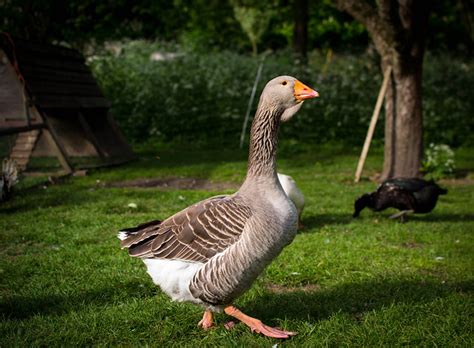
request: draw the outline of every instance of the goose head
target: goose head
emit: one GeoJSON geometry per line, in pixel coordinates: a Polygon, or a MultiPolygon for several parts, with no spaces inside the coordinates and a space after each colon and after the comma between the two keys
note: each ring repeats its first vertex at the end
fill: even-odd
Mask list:
{"type": "Polygon", "coordinates": [[[373,208],[374,206],[374,196],[375,195],[366,193],[357,199],[354,203],[354,212],[352,216],[354,218],[358,217],[361,211],[366,207],[373,208]]]}
{"type": "Polygon", "coordinates": [[[279,76],[269,81],[266,85],[262,93],[260,101],[265,107],[282,111],[281,116],[280,115],[282,121],[287,121],[297,112],[303,103],[304,100],[318,97],[319,96],[318,92],[307,86],[295,78],[290,76],[279,76]]]}

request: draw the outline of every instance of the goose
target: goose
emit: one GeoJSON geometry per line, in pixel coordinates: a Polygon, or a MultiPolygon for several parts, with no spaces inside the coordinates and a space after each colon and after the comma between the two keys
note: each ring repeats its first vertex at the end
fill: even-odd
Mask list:
{"type": "Polygon", "coordinates": [[[291,76],[279,76],[268,82],[263,90],[251,128],[247,175],[237,193],[212,197],[192,205],[162,221],[156,220],[134,227],[121,230],[118,235],[121,240],[121,247],[127,249],[130,256],[142,259],[153,282],[174,301],[193,303],[204,307],[204,315],[198,326],[206,330],[214,326],[213,313],[222,312],[241,321],[253,331],[273,338],[288,338],[296,333],[267,326],[257,319],[245,314],[233,305],[234,300],[247,291],[261,272],[293,239],[297,230],[297,210],[285,193],[277,177],[276,166],[277,135],[281,122],[287,121],[298,111],[305,100],[320,96],[317,92],[291,76]]]}
{"type": "Polygon", "coordinates": [[[277,173],[278,178],[283,189],[285,193],[288,197],[294,204],[297,210],[298,216],[298,228],[303,228],[304,227],[301,221],[301,217],[304,207],[305,203],[305,199],[303,194],[296,184],[295,180],[291,176],[280,173],[277,173]]]}
{"type": "Polygon", "coordinates": [[[15,161],[8,158],[4,158],[2,165],[2,171],[0,174],[0,202],[4,202],[11,198],[13,192],[13,188],[18,182],[18,170],[15,161]]]}
{"type": "Polygon", "coordinates": [[[419,178],[397,178],[384,181],[374,192],[365,194],[355,200],[353,217],[358,217],[361,211],[366,207],[378,212],[392,207],[401,211],[389,217],[393,219],[400,217],[403,223],[405,215],[412,213],[429,213],[435,208],[439,195],[447,194],[447,190],[440,187],[432,180],[427,181],[419,178]]]}

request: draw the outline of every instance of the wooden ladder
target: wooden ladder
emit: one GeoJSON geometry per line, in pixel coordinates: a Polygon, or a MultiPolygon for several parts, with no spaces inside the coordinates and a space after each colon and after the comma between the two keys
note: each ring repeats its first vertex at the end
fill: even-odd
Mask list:
{"type": "Polygon", "coordinates": [[[10,158],[15,161],[19,170],[21,171],[25,170],[31,157],[33,151],[40,134],[41,130],[33,130],[31,131],[19,133],[15,143],[10,154],[10,158]]]}

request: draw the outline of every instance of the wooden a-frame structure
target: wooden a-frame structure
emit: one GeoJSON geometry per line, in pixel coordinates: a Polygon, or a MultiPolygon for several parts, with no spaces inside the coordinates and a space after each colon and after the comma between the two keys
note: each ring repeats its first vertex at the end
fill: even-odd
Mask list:
{"type": "Polygon", "coordinates": [[[80,53],[75,50],[61,46],[40,44],[12,38],[4,32],[0,37],[0,136],[17,134],[14,145],[11,150],[10,155],[17,163],[20,169],[25,169],[32,156],[56,156],[67,174],[79,168],[72,161],[72,157],[98,157],[98,166],[119,164],[134,158],[134,154],[121,133],[109,111],[110,102],[105,98],[80,53]]]}

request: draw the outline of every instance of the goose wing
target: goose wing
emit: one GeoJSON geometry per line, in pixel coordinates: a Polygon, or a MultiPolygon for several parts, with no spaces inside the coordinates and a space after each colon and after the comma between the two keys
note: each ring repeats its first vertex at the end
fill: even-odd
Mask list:
{"type": "Polygon", "coordinates": [[[123,240],[121,244],[122,248],[128,248],[130,256],[145,258],[158,258],[199,262],[205,262],[218,253],[224,250],[238,240],[248,219],[252,215],[251,210],[242,200],[239,196],[217,196],[197,203],[179,212],[162,222],[152,221],[134,228],[122,230],[126,232],[130,231],[129,237],[123,240]]]}
{"type": "Polygon", "coordinates": [[[394,179],[390,179],[384,182],[382,185],[387,186],[392,186],[405,190],[409,192],[416,192],[421,190],[425,187],[430,184],[430,183],[422,179],[416,178],[396,178],[394,179]]]}

